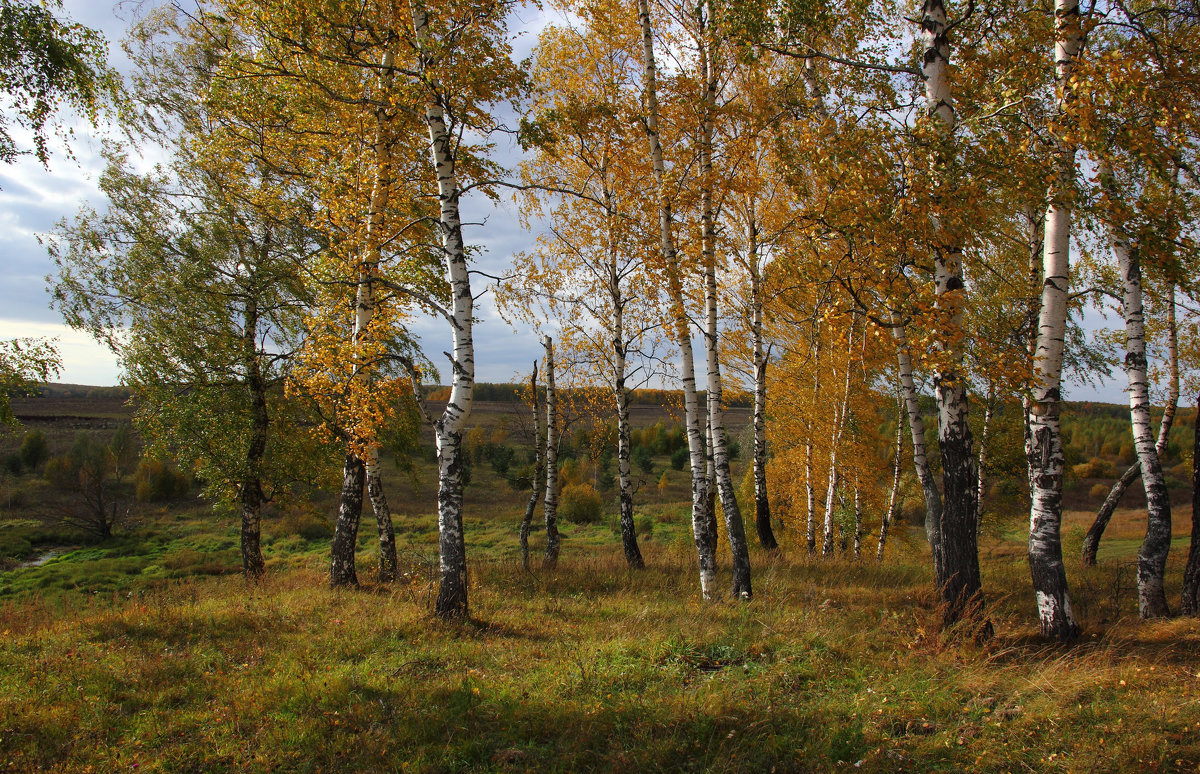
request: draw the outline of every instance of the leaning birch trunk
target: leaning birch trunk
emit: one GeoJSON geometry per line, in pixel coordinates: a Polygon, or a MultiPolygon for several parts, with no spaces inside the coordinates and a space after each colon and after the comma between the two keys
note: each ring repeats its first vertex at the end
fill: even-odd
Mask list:
{"type": "Polygon", "coordinates": [[[267,446],[270,421],[267,403],[267,389],[260,364],[258,351],[259,317],[257,304],[248,303],[245,311],[242,341],[242,356],[250,398],[251,418],[251,435],[245,458],[245,476],[239,487],[239,496],[241,508],[241,550],[244,574],[247,580],[257,581],[265,574],[265,564],[261,550],[261,509],[265,498],[262,488],[261,472],[267,446]]]}
{"type": "Polygon", "coordinates": [[[901,482],[904,419],[903,418],[903,400],[899,389],[897,389],[897,413],[896,418],[897,426],[894,447],[893,477],[889,497],[888,508],[881,523],[876,556],[877,561],[882,561],[884,554],[888,531],[896,515],[899,500],[898,496],[901,482]]]}
{"type": "MultiPolygon", "coordinates": [[[[612,339],[613,361],[613,387],[618,427],[618,442],[617,455],[619,502],[619,520],[623,549],[627,564],[632,570],[645,568],[645,563],[638,544],[633,513],[633,500],[634,490],[631,472],[631,425],[629,403],[629,391],[626,384],[628,350],[626,341],[624,312],[627,301],[621,290],[618,266],[617,241],[612,235],[610,226],[609,246],[608,283],[613,315],[612,339]]],[[[614,209],[609,194],[606,190],[606,209],[611,213],[614,209]]]]}
{"type": "MultiPolygon", "coordinates": [[[[1158,454],[1156,450],[1150,410],[1140,258],[1139,252],[1119,226],[1112,229],[1112,248],[1116,256],[1123,287],[1122,308],[1126,331],[1126,347],[1125,368],[1128,382],[1131,428],[1147,502],[1147,531],[1138,555],[1138,593],[1140,617],[1144,619],[1169,615],[1164,586],[1165,567],[1171,541],[1171,515],[1169,497],[1158,454]]],[[[1099,173],[1107,188],[1111,184],[1111,170],[1102,164],[1099,173]]]]}
{"type": "Polygon", "coordinates": [[[982,522],[985,485],[985,467],[987,463],[987,454],[990,429],[995,407],[995,390],[994,383],[989,380],[979,447],[977,469],[977,486],[978,522],[982,522]]]}
{"type": "Polygon", "coordinates": [[[925,443],[925,423],[920,411],[905,328],[898,323],[891,328],[897,347],[898,372],[901,391],[905,405],[913,448],[913,463],[915,472],[922,487],[926,506],[925,529],[935,565],[935,578],[940,573],[940,533],[942,498],[929,465],[925,443]]]}
{"type": "Polygon", "coordinates": [[[637,540],[633,514],[633,481],[630,464],[631,452],[631,427],[628,391],[626,387],[624,373],[624,346],[618,359],[620,375],[617,380],[615,393],[618,419],[618,451],[619,522],[622,535],[622,542],[627,565],[632,569],[642,569],[645,565],[637,540]]]}
{"type": "Polygon", "coordinates": [[[365,477],[365,468],[361,460],[352,453],[347,453],[344,466],[343,482],[338,517],[336,523],[331,549],[330,583],[332,587],[358,586],[356,570],[355,553],[357,542],[357,533],[361,515],[365,477]]]}
{"type": "Polygon", "coordinates": [[[854,492],[854,540],[853,544],[854,558],[857,560],[861,558],[861,553],[863,529],[863,516],[861,504],[859,482],[856,474],[853,490],[854,492]]]}
{"type": "Polygon", "coordinates": [[[1192,492],[1192,512],[1190,541],[1188,557],[1184,571],[1180,614],[1192,616],[1200,615],[1200,393],[1196,397],[1197,413],[1197,420],[1194,424],[1193,443],[1192,492]]]}
{"type": "Polygon", "coordinates": [[[530,496],[527,502],[526,509],[520,526],[519,539],[523,570],[529,570],[529,538],[534,514],[538,503],[544,496],[546,473],[545,421],[537,383],[538,366],[535,360],[530,381],[532,401],[534,432],[535,464],[530,496]]]}
{"type": "Polygon", "coordinates": [[[551,336],[544,336],[544,342],[546,369],[546,484],[544,511],[546,534],[546,543],[542,566],[547,569],[555,568],[559,559],[560,541],[557,524],[557,512],[559,491],[557,458],[559,441],[554,356],[551,336]]]}
{"type": "Polygon", "coordinates": [[[704,421],[705,425],[705,488],[706,494],[704,510],[704,518],[708,526],[706,534],[709,538],[708,550],[716,557],[719,546],[719,531],[716,514],[716,468],[713,450],[712,418],[706,392],[704,421]]]}
{"type": "MultiPolygon", "coordinates": [[[[1160,460],[1165,453],[1167,442],[1177,409],[1180,390],[1178,347],[1178,333],[1176,317],[1175,289],[1173,283],[1168,289],[1167,324],[1168,393],[1155,444],[1155,451],[1160,460]]],[[[1115,483],[1100,508],[1084,539],[1081,556],[1083,566],[1096,566],[1099,543],[1117,507],[1128,488],[1141,475],[1141,462],[1135,462],[1126,469],[1115,483]]]]}
{"type": "MultiPolygon", "coordinates": [[[[358,465],[344,467],[343,498],[335,528],[334,544],[343,548],[349,544],[349,551],[340,557],[331,557],[331,586],[357,585],[354,550],[361,514],[363,496],[362,489],[364,479],[371,488],[371,500],[379,529],[381,548],[380,565],[381,581],[394,579],[396,561],[394,539],[390,515],[383,494],[378,463],[378,444],[368,440],[357,452],[352,447],[349,453],[357,457],[358,465]],[[390,569],[391,578],[384,577],[389,560],[384,543],[389,535],[391,540],[390,569]]],[[[364,253],[358,269],[353,336],[354,343],[361,346],[371,334],[370,327],[375,315],[377,303],[375,288],[381,254],[382,232],[392,184],[390,146],[384,130],[389,120],[387,108],[376,108],[373,149],[375,166],[368,208],[364,253]]],[[[394,79],[393,52],[389,50],[382,55],[380,74],[381,90],[385,96],[390,92],[394,79]]],[[[357,365],[353,378],[370,380],[371,374],[362,373],[357,365]]]]}
{"type": "Polygon", "coordinates": [[[436,94],[437,85],[426,71],[431,42],[427,15],[422,7],[414,4],[412,10],[418,65],[431,91],[424,106],[424,116],[429,135],[431,157],[437,180],[439,211],[438,223],[451,301],[448,317],[453,337],[451,394],[442,415],[435,424],[439,474],[438,510],[440,582],[435,611],[442,619],[460,619],[469,616],[466,554],[463,530],[463,485],[462,434],[471,409],[474,383],[473,300],[462,229],[459,201],[461,193],[458,184],[453,139],[448,129],[442,104],[436,94]]]}
{"type": "Polygon", "coordinates": [[[759,262],[757,228],[752,200],[749,206],[749,249],[748,262],[751,281],[751,330],[753,354],[754,380],[753,428],[754,434],[753,464],[756,529],[762,548],[770,552],[779,548],[772,527],[766,475],[767,449],[765,426],[768,357],[764,347],[763,324],[763,286],[759,262]]]}
{"type": "Polygon", "coordinates": [[[383,489],[379,463],[378,447],[374,446],[368,451],[365,463],[365,477],[367,493],[371,503],[376,522],[379,545],[379,581],[384,583],[393,582],[397,576],[398,559],[393,524],[387,499],[383,489]]]}
{"type": "MultiPolygon", "coordinates": [[[[946,355],[934,375],[943,484],[938,554],[935,558],[935,575],[943,606],[943,627],[980,612],[982,597],[977,545],[978,485],[972,436],[968,420],[969,412],[961,335],[966,296],[962,275],[961,238],[946,228],[937,212],[932,214],[939,245],[934,248],[935,307],[943,313],[946,327],[937,346],[946,355]]],[[[956,118],[947,70],[950,50],[947,19],[942,0],[925,0],[922,9],[922,76],[925,88],[925,113],[940,137],[940,156],[952,154],[956,118]]],[[[990,624],[985,624],[985,633],[990,633],[990,624]]]]}
{"type": "Polygon", "coordinates": [[[812,402],[807,423],[807,436],[805,446],[805,471],[807,516],[806,525],[806,543],[807,553],[811,556],[816,554],[816,506],[814,454],[814,443],[815,425],[813,421],[820,389],[820,360],[821,341],[819,333],[813,346],[814,358],[814,370],[812,394],[812,402]]]}
{"type": "Polygon", "coordinates": [[[638,0],[638,11],[643,43],[642,49],[645,78],[646,115],[644,124],[649,146],[658,205],[661,253],[667,276],[670,299],[669,315],[672,335],[680,349],[680,367],[691,470],[693,534],[697,551],[702,596],[706,599],[713,598],[716,566],[715,553],[711,551],[710,526],[704,515],[707,493],[704,445],[695,379],[694,355],[690,335],[689,323],[684,303],[682,270],[674,241],[672,208],[667,186],[665,165],[659,133],[659,111],[657,91],[657,67],[653,46],[653,33],[648,0],[638,0]]]}
{"type": "Polygon", "coordinates": [[[702,182],[701,190],[702,259],[704,264],[706,321],[704,342],[707,365],[707,411],[716,488],[720,497],[732,559],[732,597],[747,600],[752,597],[751,569],[744,523],[732,479],[723,407],[723,389],[719,358],[717,282],[716,277],[716,227],[713,200],[713,118],[718,87],[715,60],[716,37],[710,37],[707,2],[701,2],[697,8],[699,53],[704,89],[700,152],[702,182]]]}
{"type": "MultiPolygon", "coordinates": [[[[1055,179],[1045,221],[1042,292],[1030,411],[1033,485],[1028,556],[1042,634],[1065,642],[1076,638],[1080,631],[1072,610],[1061,547],[1062,494],[1064,463],[1060,422],[1062,365],[1067,316],[1071,212],[1069,200],[1075,174],[1075,147],[1067,140],[1057,135],[1055,179]]],[[[1055,0],[1055,77],[1060,114],[1070,88],[1069,81],[1082,46],[1078,0],[1055,0]]]]}
{"type": "Polygon", "coordinates": [[[854,344],[855,323],[852,319],[848,337],[844,377],[844,387],[841,403],[836,413],[836,427],[831,441],[829,461],[828,487],[826,491],[822,555],[829,556],[834,553],[834,506],[836,494],[839,484],[838,454],[842,436],[847,421],[850,396],[852,363],[854,344]]]}

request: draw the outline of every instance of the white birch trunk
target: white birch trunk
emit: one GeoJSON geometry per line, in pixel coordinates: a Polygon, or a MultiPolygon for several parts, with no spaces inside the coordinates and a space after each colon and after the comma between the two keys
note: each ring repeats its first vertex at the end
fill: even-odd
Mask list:
{"type": "MultiPolygon", "coordinates": [[[[1138,584],[1139,614],[1144,619],[1169,616],[1163,583],[1171,536],[1171,512],[1169,499],[1154,436],[1151,417],[1139,248],[1132,244],[1120,226],[1114,224],[1111,228],[1112,248],[1117,258],[1122,285],[1122,309],[1126,331],[1126,347],[1125,368],[1128,382],[1131,428],[1147,502],[1147,532],[1138,555],[1138,584]]],[[[1100,170],[1101,179],[1112,195],[1111,169],[1102,163],[1100,170]]]]}
{"type": "Polygon", "coordinates": [[[940,534],[942,499],[928,462],[925,440],[925,423],[920,411],[918,396],[915,384],[905,328],[897,323],[891,330],[897,346],[898,373],[900,388],[907,414],[913,448],[913,463],[915,472],[922,487],[926,507],[925,530],[935,564],[935,575],[937,575],[941,554],[940,543],[940,534]]]}
{"type": "Polygon", "coordinates": [[[670,306],[671,331],[680,350],[680,368],[691,469],[693,530],[698,556],[701,592],[706,600],[715,596],[716,557],[711,550],[710,526],[705,516],[707,493],[704,445],[695,379],[695,366],[688,319],[684,305],[682,270],[674,243],[672,206],[665,178],[666,170],[659,132],[659,112],[657,90],[657,65],[653,45],[653,33],[648,0],[638,0],[639,21],[642,32],[642,48],[647,110],[645,124],[659,206],[660,250],[667,275],[670,306]]]}
{"type": "Polygon", "coordinates": [[[842,399],[836,413],[836,425],[831,442],[829,462],[828,485],[826,493],[822,552],[822,556],[831,556],[834,551],[834,507],[836,494],[839,482],[838,456],[842,435],[847,421],[851,386],[851,377],[856,321],[852,320],[848,336],[844,376],[844,386],[842,399]]]}
{"type": "Polygon", "coordinates": [[[888,531],[896,516],[901,479],[903,446],[904,408],[901,392],[898,387],[897,392],[896,420],[897,425],[894,448],[893,477],[889,497],[888,507],[881,524],[876,555],[877,561],[882,561],[884,553],[888,531]]]}
{"type": "Polygon", "coordinates": [[[979,524],[982,520],[985,480],[985,465],[987,461],[988,442],[991,422],[993,417],[995,400],[995,390],[994,383],[989,380],[978,455],[977,476],[977,499],[979,511],[979,524]]]}
{"type": "Polygon", "coordinates": [[[812,417],[815,412],[820,388],[820,361],[821,341],[819,333],[813,345],[814,361],[814,370],[812,394],[812,403],[807,424],[808,429],[805,447],[806,500],[807,510],[806,533],[806,543],[807,551],[810,556],[816,554],[816,505],[814,451],[814,442],[815,426],[812,417]]]}
{"type": "Polygon", "coordinates": [[[435,610],[444,619],[466,618],[469,614],[467,572],[463,520],[462,436],[471,408],[474,384],[473,299],[462,232],[454,141],[448,130],[443,108],[435,94],[439,87],[427,71],[427,50],[437,43],[431,40],[426,13],[420,5],[412,5],[412,15],[419,67],[431,92],[424,105],[424,116],[429,136],[431,157],[437,180],[439,211],[439,228],[451,301],[449,322],[452,330],[452,381],[450,398],[435,426],[439,473],[438,514],[440,568],[440,584],[435,610]]]}
{"type": "Polygon", "coordinates": [[[535,459],[533,480],[531,484],[531,490],[519,531],[519,540],[523,569],[529,570],[529,538],[537,503],[544,498],[546,474],[546,442],[545,417],[538,387],[538,365],[535,359],[530,380],[533,420],[534,446],[535,459]]]}
{"type": "Polygon", "coordinates": [[[626,384],[627,372],[627,343],[625,339],[624,314],[626,300],[621,291],[615,241],[610,237],[610,248],[608,272],[608,283],[613,312],[612,346],[613,354],[613,384],[618,426],[617,465],[618,469],[619,517],[623,549],[628,566],[632,569],[642,569],[645,565],[638,543],[633,515],[633,484],[630,467],[631,449],[631,426],[629,404],[629,391],[626,384]]]}
{"type": "MultiPolygon", "coordinates": [[[[1076,639],[1080,629],[1072,610],[1061,547],[1062,490],[1064,467],[1060,419],[1062,366],[1067,316],[1071,219],[1070,195],[1075,173],[1075,147],[1057,136],[1056,176],[1045,221],[1041,306],[1033,375],[1031,415],[1033,494],[1030,519],[1029,560],[1042,634],[1064,641],[1076,639]]],[[[1068,94],[1070,78],[1082,45],[1078,0],[1055,0],[1055,72],[1060,113],[1068,94]]]]}
{"type": "Polygon", "coordinates": [[[774,551],[779,547],[772,527],[766,474],[767,448],[765,421],[768,357],[764,346],[763,323],[763,285],[761,272],[755,210],[752,198],[748,204],[748,265],[751,282],[751,328],[754,374],[754,396],[753,419],[754,440],[753,463],[755,506],[755,523],[760,543],[765,550],[774,551]]]}
{"type": "Polygon", "coordinates": [[[557,460],[559,440],[557,402],[555,376],[555,365],[552,339],[547,334],[544,338],[546,381],[546,487],[544,509],[546,532],[546,544],[542,567],[549,569],[556,567],[560,550],[560,541],[557,524],[557,512],[559,493],[558,470],[557,460]]]}
{"type": "Polygon", "coordinates": [[[721,500],[732,557],[733,576],[731,593],[733,597],[748,600],[752,597],[751,570],[743,518],[736,497],[731,474],[723,409],[722,381],[719,358],[717,282],[716,277],[716,228],[713,201],[713,123],[717,86],[714,59],[715,39],[710,39],[704,3],[700,3],[696,14],[699,25],[698,39],[704,94],[700,144],[702,248],[705,277],[705,350],[707,366],[707,409],[710,432],[710,451],[713,462],[716,488],[721,500]]]}
{"type": "Polygon", "coordinates": [[[863,529],[863,517],[858,479],[856,474],[853,491],[854,491],[854,540],[853,544],[854,558],[857,560],[861,558],[861,553],[863,529]]]}
{"type": "MultiPolygon", "coordinates": [[[[942,358],[934,377],[938,415],[938,428],[943,477],[941,518],[938,532],[940,556],[935,556],[935,575],[943,606],[943,626],[950,625],[965,615],[976,614],[983,603],[977,552],[978,484],[969,423],[969,408],[963,366],[962,327],[966,296],[962,275],[961,239],[946,229],[938,212],[932,214],[935,227],[934,265],[936,304],[946,324],[937,347],[949,357],[942,358]]],[[[940,134],[938,156],[944,157],[953,153],[953,133],[957,123],[947,71],[950,52],[947,19],[942,0],[925,0],[922,9],[923,78],[926,98],[925,114],[940,134]]]]}

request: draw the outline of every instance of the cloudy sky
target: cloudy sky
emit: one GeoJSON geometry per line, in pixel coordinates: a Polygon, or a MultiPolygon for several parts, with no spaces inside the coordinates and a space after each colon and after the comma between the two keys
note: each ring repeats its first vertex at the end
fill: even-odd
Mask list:
{"type": "MultiPolygon", "coordinates": [[[[96,185],[103,164],[98,151],[106,132],[75,121],[72,160],[60,152],[53,157],[48,170],[30,157],[0,168],[0,249],[3,255],[4,276],[0,286],[0,338],[27,336],[58,337],[64,366],[59,380],[70,383],[105,385],[118,383],[120,375],[113,356],[85,335],[65,328],[57,311],[51,308],[45,278],[54,268],[37,236],[51,231],[57,221],[73,216],[85,202],[101,209],[105,203],[96,185]]],[[[520,378],[540,352],[537,336],[530,330],[512,330],[496,313],[489,294],[480,299],[477,362],[478,380],[508,382],[520,378]]],[[[478,198],[465,202],[465,220],[475,224],[467,229],[467,240],[486,249],[479,267],[490,273],[502,274],[514,254],[531,244],[534,236],[521,228],[515,206],[507,200],[496,207],[478,198]]],[[[104,0],[64,0],[64,12],[72,19],[102,32],[110,43],[110,63],[123,72],[128,64],[119,45],[131,17],[143,3],[129,2],[111,6],[104,0]]],[[[441,365],[435,354],[450,346],[443,324],[428,320],[416,329],[430,358],[441,365]]],[[[1125,397],[1118,382],[1111,381],[1099,388],[1073,386],[1067,391],[1070,399],[1124,402],[1125,397]]],[[[532,10],[513,26],[524,33],[517,41],[518,55],[526,55],[544,19],[532,10]]],[[[1094,312],[1088,316],[1093,325],[1102,324],[1102,318],[1094,312]]],[[[512,147],[500,150],[515,159],[518,151],[512,147]]]]}

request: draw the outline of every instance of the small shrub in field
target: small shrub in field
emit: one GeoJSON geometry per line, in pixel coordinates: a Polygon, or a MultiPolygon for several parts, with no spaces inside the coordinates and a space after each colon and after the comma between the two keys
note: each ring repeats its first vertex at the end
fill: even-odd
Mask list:
{"type": "Polygon", "coordinates": [[[14,475],[19,475],[22,471],[23,467],[21,459],[19,454],[15,453],[6,456],[3,460],[3,468],[4,472],[14,475]]]}
{"type": "Polygon", "coordinates": [[[66,488],[72,486],[77,477],[77,469],[67,457],[55,456],[48,460],[43,471],[44,478],[49,482],[60,488],[66,488]]]}
{"type": "Polygon", "coordinates": [[[672,452],[670,458],[671,467],[675,470],[680,471],[689,463],[690,457],[689,450],[685,447],[681,447],[672,452]]]}
{"type": "Polygon", "coordinates": [[[726,446],[728,456],[730,460],[737,460],[740,455],[740,443],[735,440],[729,440],[726,446]]]}
{"type": "Polygon", "coordinates": [[[632,456],[634,462],[644,474],[650,474],[653,470],[654,464],[651,452],[644,446],[634,448],[632,456]]]}
{"type": "Polygon", "coordinates": [[[47,461],[50,455],[45,435],[39,430],[33,430],[26,433],[18,452],[22,468],[29,470],[35,470],[47,461]]]}
{"type": "Polygon", "coordinates": [[[1093,499],[1102,500],[1107,497],[1111,487],[1098,483],[1093,485],[1089,491],[1089,496],[1093,499]]]}
{"type": "Polygon", "coordinates": [[[1072,465],[1070,469],[1072,477],[1076,479],[1099,478],[1113,478],[1115,474],[1110,463],[1102,458],[1093,458],[1086,462],[1072,465]]]}
{"type": "Polygon", "coordinates": [[[587,524],[600,522],[602,517],[603,503],[601,496],[591,485],[584,483],[579,483],[565,486],[560,494],[558,511],[558,515],[566,521],[577,524],[587,524]]]}
{"type": "Polygon", "coordinates": [[[143,502],[154,502],[178,499],[186,495],[191,485],[187,476],[169,463],[159,460],[143,460],[138,466],[134,475],[136,499],[143,502]]]}
{"type": "Polygon", "coordinates": [[[652,535],[654,527],[654,520],[649,514],[644,514],[636,517],[635,522],[635,532],[638,536],[647,537],[652,535]]]}
{"type": "Polygon", "coordinates": [[[328,520],[314,512],[300,509],[289,512],[280,522],[279,529],[280,533],[286,535],[293,534],[310,541],[317,541],[331,538],[333,534],[333,527],[328,520]]]}

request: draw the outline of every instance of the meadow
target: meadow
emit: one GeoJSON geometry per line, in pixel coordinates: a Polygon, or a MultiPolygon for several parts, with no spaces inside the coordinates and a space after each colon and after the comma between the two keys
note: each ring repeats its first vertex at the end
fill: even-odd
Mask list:
{"type": "MultiPolygon", "coordinates": [[[[136,504],[114,538],[91,542],[56,525],[51,512],[68,496],[34,474],[6,477],[0,540],[7,568],[0,574],[0,770],[69,772],[716,771],[1193,771],[1200,767],[1200,626],[1192,619],[1138,622],[1133,562],[1144,521],[1132,496],[1118,513],[1094,569],[1077,567],[1079,545],[1094,508],[1087,479],[1073,485],[1065,532],[1068,577],[1085,633],[1077,645],[1059,646],[1038,638],[1020,518],[996,516],[981,537],[984,584],[997,637],[979,645],[965,632],[939,632],[927,550],[916,527],[900,524],[882,563],[875,563],[870,539],[863,557],[809,558],[795,524],[780,524],[781,552],[752,551],[755,599],[707,603],[699,599],[684,474],[658,455],[639,495],[637,522],[648,569],[627,571],[612,520],[563,525],[563,555],[557,570],[520,569],[516,527],[525,501],[487,465],[476,465],[466,495],[472,617],[450,625],[432,616],[437,551],[431,464],[420,460],[414,475],[388,474],[403,576],[396,584],[375,583],[374,531],[368,511],[360,531],[359,590],[329,590],[326,581],[333,496],[320,490],[273,509],[264,526],[267,580],[250,586],[239,575],[236,525],[194,497],[136,504]],[[669,486],[654,487],[666,470],[669,486]]],[[[59,451],[72,432],[109,433],[112,419],[57,406],[27,426],[75,424],[50,438],[59,451]]],[[[1177,602],[1189,513],[1186,490],[1178,488],[1168,597],[1177,602]]],[[[508,408],[488,403],[475,419],[493,429],[508,408]]],[[[638,422],[664,421],[668,414],[646,410],[638,422]]]]}

